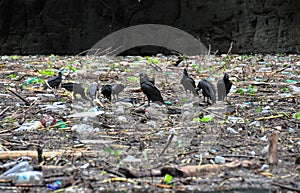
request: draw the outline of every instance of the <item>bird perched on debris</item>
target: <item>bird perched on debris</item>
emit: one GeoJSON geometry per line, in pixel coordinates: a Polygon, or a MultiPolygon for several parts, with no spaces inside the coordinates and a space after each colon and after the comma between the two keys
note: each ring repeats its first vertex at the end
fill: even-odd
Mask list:
{"type": "Polygon", "coordinates": [[[198,92],[195,90],[196,86],[194,79],[190,77],[188,73],[186,68],[184,68],[182,80],[181,78],[181,81],[180,81],[183,86],[185,91],[187,92],[189,91],[195,95],[198,95],[198,92]]]}
{"type": "Polygon", "coordinates": [[[229,75],[226,73],[224,73],[224,75],[223,79],[222,79],[217,82],[218,98],[219,101],[223,101],[227,96],[230,91],[231,87],[232,87],[232,83],[230,79],[229,81],[229,75]]]}
{"type": "Polygon", "coordinates": [[[142,92],[147,96],[148,102],[148,106],[150,106],[150,99],[153,102],[159,102],[165,104],[160,92],[158,88],[154,85],[154,81],[150,79],[149,78],[145,73],[141,73],[139,74],[140,78],[140,84],[142,92]]]}
{"type": "Polygon", "coordinates": [[[72,83],[68,82],[70,83],[63,83],[62,82],[61,87],[64,88],[69,91],[74,93],[74,97],[77,95],[75,94],[80,94],[83,99],[88,99],[85,94],[84,89],[84,88],[81,84],[77,83],[72,83]]]}
{"type": "Polygon", "coordinates": [[[207,103],[209,103],[209,99],[211,100],[212,104],[216,103],[216,92],[215,87],[212,83],[207,80],[201,80],[198,84],[196,90],[197,92],[201,90],[202,90],[203,98],[204,96],[204,100],[205,102],[205,97],[207,97],[207,103]]]}
{"type": "Polygon", "coordinates": [[[112,89],[111,87],[113,97],[116,98],[118,98],[118,94],[124,90],[125,86],[121,84],[112,84],[112,89]]]}
{"type": "Polygon", "coordinates": [[[106,98],[110,101],[111,101],[112,89],[112,85],[103,85],[101,89],[101,94],[103,94],[105,98],[106,98]]]}
{"type": "Polygon", "coordinates": [[[93,82],[89,87],[86,93],[87,93],[88,96],[93,100],[97,98],[98,94],[98,92],[99,88],[97,83],[95,82],[93,82]]]}
{"type": "MultiPolygon", "coordinates": [[[[62,79],[62,73],[60,72],[59,71],[58,76],[56,76],[49,78],[46,80],[48,84],[51,88],[55,88],[57,89],[61,83],[62,79]]],[[[47,89],[47,87],[48,87],[46,83],[43,85],[44,90],[45,89],[47,89]]]]}

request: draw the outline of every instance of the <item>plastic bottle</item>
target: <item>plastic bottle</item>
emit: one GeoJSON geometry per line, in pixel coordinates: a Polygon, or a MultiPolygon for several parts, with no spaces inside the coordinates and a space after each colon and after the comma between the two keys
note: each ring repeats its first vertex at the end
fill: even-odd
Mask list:
{"type": "Polygon", "coordinates": [[[17,184],[33,184],[35,185],[40,184],[42,183],[43,173],[38,171],[29,171],[25,172],[21,172],[16,174],[14,179],[14,183],[17,184]]]}
{"type": "Polygon", "coordinates": [[[0,178],[5,179],[13,179],[16,175],[17,173],[30,171],[32,170],[32,166],[30,165],[28,161],[24,161],[22,162],[21,162],[16,165],[1,175],[0,174],[0,178]]]}
{"type": "Polygon", "coordinates": [[[52,190],[57,190],[61,188],[61,181],[57,180],[57,181],[51,184],[49,184],[46,186],[52,190]]]}

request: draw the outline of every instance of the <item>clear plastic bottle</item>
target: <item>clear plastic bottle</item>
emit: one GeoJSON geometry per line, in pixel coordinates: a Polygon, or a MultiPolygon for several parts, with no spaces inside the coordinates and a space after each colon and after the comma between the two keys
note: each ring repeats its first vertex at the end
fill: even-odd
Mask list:
{"type": "Polygon", "coordinates": [[[29,171],[25,172],[21,172],[16,174],[15,176],[14,183],[17,184],[32,184],[36,185],[38,184],[42,184],[43,173],[38,171],[29,171]]]}
{"type": "Polygon", "coordinates": [[[16,165],[1,175],[0,174],[0,178],[5,179],[13,179],[17,173],[30,171],[32,170],[32,166],[30,165],[28,161],[25,161],[21,162],[16,165]]]}

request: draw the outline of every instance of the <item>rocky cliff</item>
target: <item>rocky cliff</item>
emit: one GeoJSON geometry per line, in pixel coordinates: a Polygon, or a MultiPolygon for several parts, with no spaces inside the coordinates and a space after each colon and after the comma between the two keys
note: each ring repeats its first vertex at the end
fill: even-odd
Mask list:
{"type": "Polygon", "coordinates": [[[181,29],[199,38],[206,46],[211,45],[212,50],[219,50],[219,53],[227,51],[232,41],[234,43],[232,53],[281,53],[285,52],[300,53],[300,7],[300,1],[296,0],[163,0],[47,0],[0,0],[0,54],[76,54],[92,47],[97,41],[113,32],[126,27],[139,24],[165,24],[181,29]]]}

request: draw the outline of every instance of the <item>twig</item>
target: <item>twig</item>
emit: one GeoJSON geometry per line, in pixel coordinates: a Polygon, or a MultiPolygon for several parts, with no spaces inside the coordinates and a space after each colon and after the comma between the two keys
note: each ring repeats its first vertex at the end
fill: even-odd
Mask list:
{"type": "Polygon", "coordinates": [[[0,117],[11,107],[7,106],[5,109],[0,112],[0,117]]]}
{"type": "Polygon", "coordinates": [[[211,45],[209,43],[209,47],[207,55],[210,56],[211,49],[211,45]]]}
{"type": "Polygon", "coordinates": [[[10,89],[6,89],[15,95],[24,102],[25,102],[26,107],[27,106],[30,106],[30,101],[29,103],[26,99],[16,92],[10,89]]]}
{"type": "Polygon", "coordinates": [[[280,72],[284,71],[286,69],[292,67],[289,65],[286,67],[276,71],[270,75],[266,81],[267,82],[269,82],[273,76],[279,73],[280,72]]]}
{"type": "MultiPolygon", "coordinates": [[[[88,49],[81,52],[76,55],[75,57],[79,57],[78,56],[88,52],[91,51],[96,51],[96,54],[99,50],[99,48],[97,49],[88,49]]],[[[111,49],[109,48],[106,49],[101,52],[106,52],[104,51],[111,49]]]]}
{"type": "Polygon", "coordinates": [[[174,135],[173,133],[172,133],[166,145],[162,151],[159,155],[159,157],[163,155],[166,150],[170,145],[173,139],[174,135]]]}
{"type": "Polygon", "coordinates": [[[233,42],[231,42],[229,49],[227,53],[228,56],[231,52],[233,46],[233,42]]]}
{"type": "Polygon", "coordinates": [[[293,191],[300,192],[300,189],[285,185],[273,182],[271,184],[275,186],[278,186],[285,189],[293,191]]]}
{"type": "Polygon", "coordinates": [[[261,120],[266,120],[271,119],[284,117],[286,115],[282,114],[277,115],[270,116],[264,117],[256,118],[254,119],[258,121],[261,120]]]}
{"type": "Polygon", "coordinates": [[[226,118],[222,117],[223,116],[217,113],[212,112],[203,108],[200,109],[208,113],[213,114],[217,117],[221,119],[226,120],[226,118]]]}

